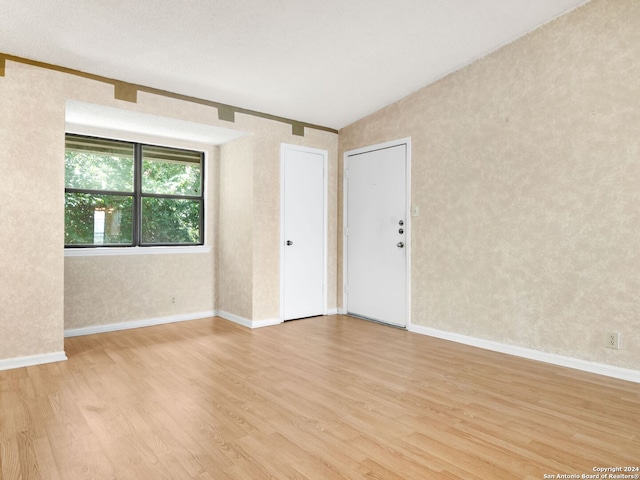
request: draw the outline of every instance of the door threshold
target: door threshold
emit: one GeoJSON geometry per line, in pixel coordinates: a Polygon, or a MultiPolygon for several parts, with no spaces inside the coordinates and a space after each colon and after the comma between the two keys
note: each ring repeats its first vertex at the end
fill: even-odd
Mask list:
{"type": "Polygon", "coordinates": [[[314,314],[316,315],[311,315],[303,317],[294,318],[288,319],[283,320],[284,323],[289,322],[301,320],[310,319],[320,317],[325,315],[321,314],[314,314]]]}
{"type": "Polygon", "coordinates": [[[386,326],[398,329],[405,330],[406,330],[406,325],[402,325],[398,324],[390,323],[369,317],[349,312],[347,312],[347,315],[356,318],[386,326]]]}

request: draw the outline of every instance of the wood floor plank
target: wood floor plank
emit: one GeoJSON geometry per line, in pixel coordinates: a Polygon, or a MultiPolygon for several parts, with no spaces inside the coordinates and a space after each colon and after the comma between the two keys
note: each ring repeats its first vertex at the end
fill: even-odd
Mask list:
{"type": "Polygon", "coordinates": [[[255,331],[215,318],[67,339],[64,345],[69,361],[0,372],[0,480],[171,480],[196,479],[200,480],[441,479],[542,479],[544,474],[590,474],[595,466],[640,466],[640,385],[482,350],[344,316],[309,318],[255,331]]]}
{"type": "Polygon", "coordinates": [[[21,479],[22,477],[20,469],[19,452],[17,438],[8,438],[3,435],[0,439],[0,479],[21,479]]]}

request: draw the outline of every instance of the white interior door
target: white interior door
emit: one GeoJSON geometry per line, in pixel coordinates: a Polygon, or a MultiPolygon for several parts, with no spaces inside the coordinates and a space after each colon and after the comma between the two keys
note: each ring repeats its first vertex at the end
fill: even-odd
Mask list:
{"type": "Polygon", "coordinates": [[[325,286],[326,282],[326,178],[327,151],[325,151],[283,144],[281,155],[281,312],[283,321],[325,314],[326,306],[325,286]]]}
{"type": "Polygon", "coordinates": [[[407,250],[408,246],[407,185],[407,143],[345,154],[346,180],[346,258],[345,301],[347,313],[399,326],[405,326],[407,322],[407,250]]]}

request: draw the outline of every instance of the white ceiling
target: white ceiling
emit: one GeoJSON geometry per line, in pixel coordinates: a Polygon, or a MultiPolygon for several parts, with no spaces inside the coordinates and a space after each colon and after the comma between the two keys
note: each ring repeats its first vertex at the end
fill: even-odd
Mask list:
{"type": "Polygon", "coordinates": [[[0,52],[58,65],[134,83],[338,129],[466,65],[588,0],[79,0],[0,0],[0,52]]]}

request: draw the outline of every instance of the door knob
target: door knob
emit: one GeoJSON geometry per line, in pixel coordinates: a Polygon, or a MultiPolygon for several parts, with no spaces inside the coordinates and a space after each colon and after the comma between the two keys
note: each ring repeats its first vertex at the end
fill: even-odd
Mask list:
{"type": "Polygon", "coordinates": [[[286,243],[287,246],[289,246],[293,245],[293,242],[291,240],[287,240],[286,243]]]}
{"type": "Polygon", "coordinates": [[[399,242],[397,245],[398,248],[402,248],[404,247],[404,243],[403,242],[399,242]]]}

